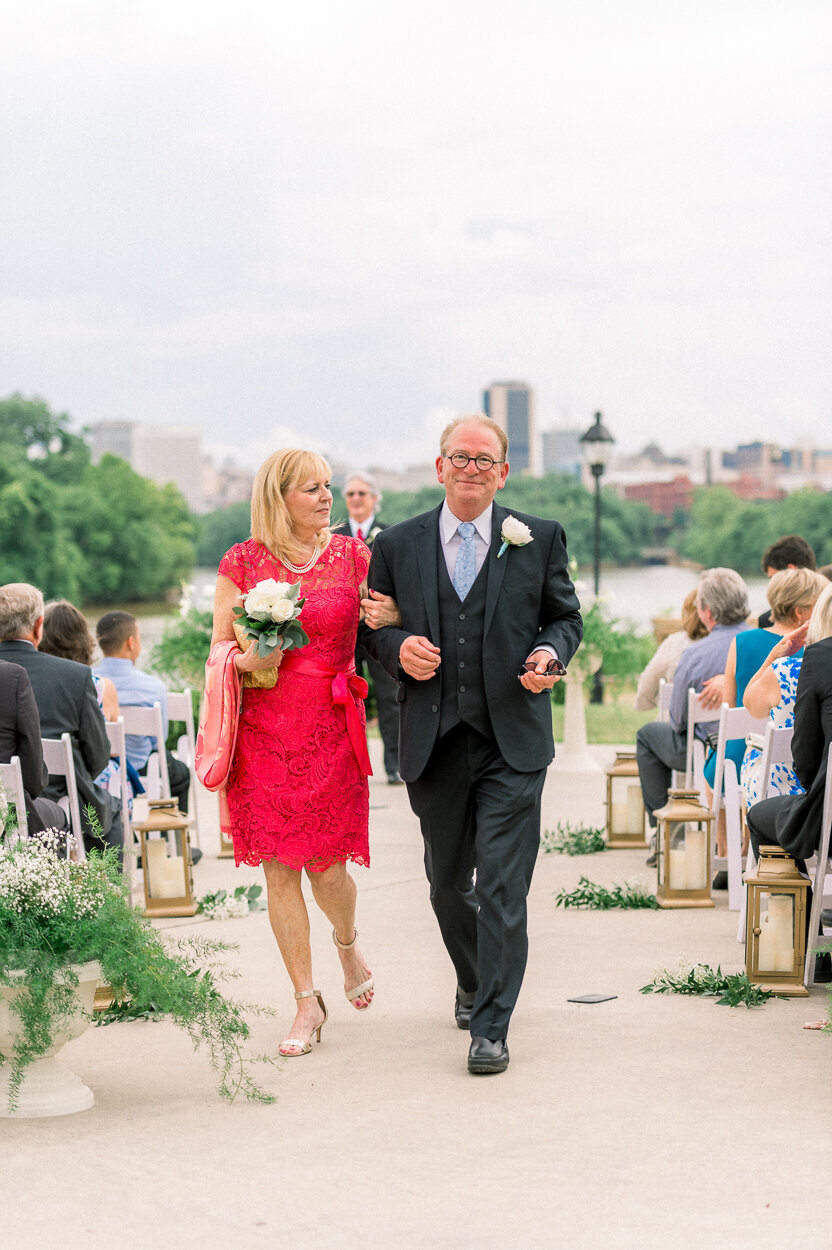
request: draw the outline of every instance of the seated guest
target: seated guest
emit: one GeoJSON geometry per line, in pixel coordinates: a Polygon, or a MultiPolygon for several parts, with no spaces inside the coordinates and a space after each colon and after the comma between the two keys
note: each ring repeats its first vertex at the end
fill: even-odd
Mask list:
{"type": "Polygon", "coordinates": [[[66,815],[57,802],[41,796],[48,783],[48,774],[43,758],[39,714],[28,675],[25,669],[19,665],[0,660],[0,763],[9,763],[14,755],[19,757],[25,794],[28,831],[34,834],[48,828],[67,829],[66,815]]]}
{"type": "MultiPolygon", "coordinates": [[[[78,609],[66,600],[59,600],[45,605],[43,632],[39,648],[40,652],[73,660],[89,667],[92,661],[94,642],[86,619],[78,609]]],[[[111,680],[93,672],[92,677],[100,707],[107,721],[114,722],[119,714],[117,690],[111,680]]],[[[120,767],[117,759],[111,758],[102,772],[95,779],[97,785],[110,789],[110,782],[120,778],[120,767]]],[[[128,762],[127,787],[131,812],[133,794],[143,793],[144,789],[138,775],[128,762]]]]}
{"type": "MultiPolygon", "coordinates": [[[[721,694],[722,699],[731,707],[742,706],[747,684],[755,677],[779,639],[792,632],[809,620],[816,600],[826,584],[821,575],[809,569],[796,568],[778,572],[772,576],[766,593],[773,617],[772,627],[765,629],[750,629],[738,635],[729,648],[721,694]]],[[[726,758],[732,759],[740,776],[746,749],[744,738],[726,743],[726,758]]],[[[705,780],[713,787],[717,755],[712,750],[705,765],[705,780]]],[[[760,715],[768,715],[770,703],[760,715]]],[[[717,853],[724,856],[725,851],[718,846],[717,853]]],[[[775,702],[779,702],[779,693],[775,693],[775,702]]]]}
{"type": "MultiPolygon", "coordinates": [[[[797,684],[792,745],[794,772],[804,792],[764,799],[749,808],[747,819],[752,846],[757,856],[761,845],[780,845],[792,855],[801,871],[805,872],[805,863],[819,847],[829,745],[832,740],[832,586],[828,586],[818,599],[809,624],[804,657],[797,684]]],[[[829,955],[823,958],[823,973],[815,979],[830,980],[829,955]]]]}
{"type": "MultiPolygon", "coordinates": [[[[804,658],[804,646],[814,645],[832,634],[832,588],[827,581],[824,588],[818,596],[809,620],[779,640],[771,650],[760,668],[748,683],[742,703],[754,716],[770,718],[776,728],[793,727],[799,676],[804,658]]],[[[805,788],[796,771],[783,764],[776,765],[770,778],[761,778],[759,767],[761,752],[756,746],[748,746],[743,760],[741,779],[749,808],[764,798],[771,784],[779,795],[801,795],[805,788]]],[[[818,574],[809,574],[805,571],[797,571],[815,577],[823,587],[824,579],[818,574]]]]}
{"type": "MultiPolygon", "coordinates": [[[[119,800],[93,781],[106,765],[110,755],[109,741],[89,668],[70,660],[40,653],[38,647],[42,636],[44,607],[43,596],[37,588],[25,583],[12,583],[0,587],[0,658],[22,666],[28,673],[38,710],[42,737],[56,740],[66,731],[71,738],[85,845],[90,850],[96,845],[96,837],[86,815],[86,806],[91,805],[100,824],[105,843],[121,850],[123,843],[123,827],[119,800]]],[[[49,784],[47,797],[58,799],[66,794],[65,779],[56,777],[49,784]]]]}
{"type": "Polygon", "coordinates": [[[702,622],[696,609],[696,589],[694,588],[684,599],[681,614],[683,629],[670,634],[664,639],[639,677],[634,706],[638,710],[645,711],[657,706],[660,681],[672,682],[682,653],[691,643],[707,636],[708,630],[702,622]]]}
{"type": "MultiPolygon", "coordinates": [[[[675,673],[669,723],[654,721],[640,727],[636,737],[636,753],[644,802],[651,828],[656,829],[655,811],[667,802],[672,770],[684,770],[686,766],[688,690],[691,686],[698,692],[706,680],[724,672],[728,650],[736,635],[745,630],[749,609],[746,584],[736,571],[725,568],[716,568],[702,572],[697,589],[696,603],[697,611],[708,632],[706,637],[690,644],[683,652],[675,673]]],[[[696,734],[703,739],[717,728],[716,722],[701,722],[696,725],[696,734]]],[[[652,853],[647,864],[656,863],[652,853]]]]}
{"type": "MultiPolygon", "coordinates": [[[[775,572],[798,568],[816,569],[816,560],[814,551],[807,541],[799,535],[791,534],[780,538],[765,550],[761,560],[762,570],[768,578],[774,577],[775,572]]],[[[772,610],[767,610],[758,618],[758,627],[762,629],[771,627],[773,621],[772,610]]]]}
{"type": "MultiPolygon", "coordinates": [[[[97,674],[109,678],[115,685],[120,706],[152,707],[155,702],[160,703],[164,734],[168,733],[167,689],[160,679],[139,669],[135,664],[141,652],[140,629],[135,617],[125,611],[111,611],[100,617],[96,627],[97,639],[104,658],[94,669],[97,674]]],[[[178,802],[180,811],[187,812],[190,772],[187,766],[166,751],[171,794],[178,802]]],[[[153,737],[129,734],[126,739],[128,763],[141,775],[145,775],[149,757],[157,747],[153,737]]],[[[157,744],[159,750],[165,749],[165,742],[157,744]]]]}

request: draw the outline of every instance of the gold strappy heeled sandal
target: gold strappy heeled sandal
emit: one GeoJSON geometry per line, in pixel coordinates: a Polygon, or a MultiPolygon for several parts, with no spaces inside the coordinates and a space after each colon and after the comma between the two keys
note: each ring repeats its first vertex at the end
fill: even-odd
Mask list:
{"type": "Polygon", "coordinates": [[[311,1052],[311,1037],[315,1034],[317,1043],[321,1042],[321,1031],[328,1018],[328,1012],[319,991],[313,989],[308,991],[299,991],[294,994],[296,1000],[312,997],[316,998],[319,1006],[324,1014],[324,1019],[312,1031],[306,1041],[293,1038],[284,1039],[279,1048],[280,1055],[284,1057],[300,1057],[311,1052]],[[286,1047],[297,1047],[297,1050],[287,1050],[286,1047]]]}
{"type": "MultiPolygon", "coordinates": [[[[360,984],[350,989],[345,989],[345,995],[348,1001],[352,1002],[356,998],[374,989],[374,981],[372,977],[360,984]]],[[[334,944],[341,950],[351,950],[355,945],[358,935],[357,929],[354,929],[354,936],[352,941],[348,943],[342,943],[337,937],[336,929],[333,929],[332,936],[334,944]]],[[[360,1006],[356,1006],[356,1010],[365,1010],[372,1004],[369,1002],[360,1006]]]]}

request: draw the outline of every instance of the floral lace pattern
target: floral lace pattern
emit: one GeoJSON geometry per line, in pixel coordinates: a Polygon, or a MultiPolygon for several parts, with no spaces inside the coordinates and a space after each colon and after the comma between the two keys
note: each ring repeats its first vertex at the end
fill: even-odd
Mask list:
{"type": "MultiPolygon", "coordinates": [[[[346,859],[369,867],[368,825],[369,793],[347,733],[344,709],[333,705],[330,679],[282,669],[274,689],[244,689],[236,749],[227,789],[236,861],[254,866],[272,858],[292,868],[320,871],[346,859]]],[[[265,578],[300,583],[306,600],[300,620],[311,640],[301,653],[326,669],[347,671],[353,662],[359,611],[359,590],[369,567],[370,550],[359,540],[334,534],[329,546],[309,573],[293,574],[263,544],[251,539],[228,550],[218,569],[244,593],[265,578]]],[[[359,714],[364,724],[364,705],[358,700],[359,714]]]]}
{"type": "MultiPolygon", "coordinates": [[[[804,651],[800,649],[796,654],[777,661],[772,666],[781,687],[781,701],[769,714],[771,722],[775,728],[791,728],[794,724],[794,709],[800,669],[804,651]]],[[[741,768],[741,781],[748,808],[765,797],[768,786],[764,787],[760,773],[761,751],[755,747],[750,746],[746,749],[741,768]]],[[[776,795],[791,795],[805,793],[794,771],[781,762],[772,768],[771,784],[776,795]]]]}

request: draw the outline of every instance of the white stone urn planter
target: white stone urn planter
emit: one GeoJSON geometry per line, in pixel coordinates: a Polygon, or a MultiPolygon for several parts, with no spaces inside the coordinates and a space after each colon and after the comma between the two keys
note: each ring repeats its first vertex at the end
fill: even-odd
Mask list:
{"type": "MultiPolygon", "coordinates": [[[[10,1063],[0,1064],[0,1118],[38,1118],[71,1114],[89,1109],[94,1103],[94,1094],[80,1079],[59,1061],[57,1054],[65,1043],[82,1034],[91,1022],[96,987],[102,976],[101,965],[95,961],[72,966],[72,971],[78,976],[77,1011],[64,1025],[54,1045],[40,1058],[26,1066],[14,1111],[9,1110],[10,1063]]],[[[18,1018],[9,1005],[21,991],[17,988],[0,986],[0,1052],[9,1056],[21,1026],[18,1018]]]]}
{"type": "Polygon", "coordinates": [[[583,684],[587,676],[596,673],[601,666],[603,656],[581,644],[569,665],[565,679],[566,685],[563,742],[556,753],[555,766],[559,771],[569,772],[601,773],[601,767],[588,751],[586,723],[586,704],[583,684]]]}

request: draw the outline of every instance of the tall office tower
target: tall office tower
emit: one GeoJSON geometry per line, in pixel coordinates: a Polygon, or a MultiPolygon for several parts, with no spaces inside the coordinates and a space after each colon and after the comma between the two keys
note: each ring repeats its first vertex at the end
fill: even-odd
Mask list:
{"type": "Polygon", "coordinates": [[[517,381],[493,382],[483,393],[483,405],[485,414],[494,420],[507,434],[509,441],[509,457],[513,471],[532,472],[536,470],[536,457],[534,415],[534,392],[527,384],[517,381]]]}

